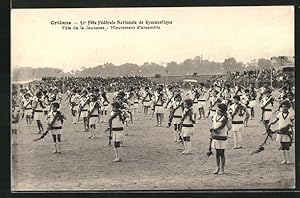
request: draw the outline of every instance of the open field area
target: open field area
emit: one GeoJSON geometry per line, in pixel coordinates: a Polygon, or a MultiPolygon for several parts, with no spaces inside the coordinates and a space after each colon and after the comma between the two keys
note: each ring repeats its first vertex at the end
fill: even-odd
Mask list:
{"type": "Polygon", "coordinates": [[[292,165],[280,165],[281,157],[278,143],[270,140],[263,152],[250,156],[251,152],[257,149],[265,138],[263,125],[259,122],[260,110],[257,106],[255,120],[249,120],[248,127],[244,128],[243,139],[243,149],[233,150],[233,138],[230,138],[226,155],[225,175],[214,175],[215,166],[215,155],[211,156],[204,165],[200,165],[206,154],[209,142],[208,137],[211,125],[209,120],[197,120],[194,136],[192,138],[192,155],[182,155],[180,150],[184,147],[179,143],[173,143],[173,128],[167,128],[167,113],[162,127],[154,127],[156,120],[150,120],[150,116],[144,117],[142,113],[138,114],[138,120],[128,126],[128,135],[125,139],[122,149],[123,162],[113,164],[114,154],[113,147],[108,147],[108,137],[104,132],[108,123],[100,123],[97,127],[97,135],[95,139],[88,139],[89,132],[82,132],[83,126],[82,121],[76,124],[72,124],[71,112],[63,100],[62,110],[66,115],[67,119],[64,124],[64,131],[62,137],[62,154],[52,154],[53,147],[52,138],[49,133],[43,140],[32,142],[38,136],[35,122],[29,127],[25,127],[25,120],[22,120],[18,127],[22,132],[12,137],[12,191],[30,191],[93,190],[173,190],[206,189],[262,189],[293,188],[295,180],[294,145],[292,147],[292,165]]]}
{"type": "Polygon", "coordinates": [[[190,75],[172,76],[162,76],[158,78],[154,77],[148,77],[150,80],[155,82],[159,84],[165,84],[163,83],[169,84],[178,83],[182,83],[184,79],[192,80],[196,80],[199,84],[200,82],[204,83],[208,81],[208,80],[212,80],[213,77],[218,77],[227,76],[225,75],[216,74],[214,75],[195,75],[197,76],[190,75]]]}

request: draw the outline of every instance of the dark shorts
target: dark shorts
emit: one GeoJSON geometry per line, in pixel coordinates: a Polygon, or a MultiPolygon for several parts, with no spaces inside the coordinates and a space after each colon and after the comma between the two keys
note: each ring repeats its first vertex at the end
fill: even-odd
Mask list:
{"type": "Polygon", "coordinates": [[[281,148],[280,146],[279,150],[288,150],[286,151],[290,150],[290,148],[292,144],[291,142],[281,142],[281,148]]]}

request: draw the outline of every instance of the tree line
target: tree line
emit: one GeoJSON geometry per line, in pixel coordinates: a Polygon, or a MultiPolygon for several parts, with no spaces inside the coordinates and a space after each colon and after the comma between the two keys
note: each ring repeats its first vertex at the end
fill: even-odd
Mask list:
{"type": "Polygon", "coordinates": [[[225,74],[230,71],[261,70],[275,68],[292,61],[288,58],[284,57],[273,57],[269,59],[261,58],[252,60],[246,63],[237,60],[233,57],[226,58],[223,62],[217,62],[204,59],[198,55],[196,57],[187,59],[180,63],[174,62],[175,61],[169,62],[164,65],[151,62],[146,62],[141,65],[130,63],[126,63],[118,66],[111,63],[107,63],[93,67],[83,67],[79,70],[72,70],[69,72],[65,72],[60,69],[38,67],[40,68],[24,67],[20,67],[13,70],[12,80],[17,80],[40,79],[46,76],[53,76],[57,77],[66,76],[75,76],[79,77],[96,76],[105,77],[112,76],[110,77],[125,76],[141,76],[152,77],[159,73],[162,76],[171,76],[194,75],[208,75],[225,74]]]}

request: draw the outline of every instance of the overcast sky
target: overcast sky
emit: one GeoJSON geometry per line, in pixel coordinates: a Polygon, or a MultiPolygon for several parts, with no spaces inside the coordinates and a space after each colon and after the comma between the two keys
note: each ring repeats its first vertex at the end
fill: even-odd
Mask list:
{"type": "Polygon", "coordinates": [[[92,67],[109,62],[118,65],[125,63],[135,63],[139,65],[148,62],[164,63],[172,61],[181,62],[188,58],[192,58],[202,54],[205,59],[223,62],[226,57],[234,57],[239,61],[247,62],[252,59],[264,57],[268,59],[273,56],[281,55],[294,56],[294,8],[290,6],[273,6],[265,7],[212,7],[168,8],[111,8],[89,9],[23,9],[12,10],[12,67],[30,66],[35,67],[53,67],[69,71],[73,69],[79,69],[83,66],[92,67]],[[161,26],[160,30],[67,30],[63,30],[61,25],[51,25],[51,21],[64,21],[77,22],[85,20],[120,20],[170,20],[174,24],[166,26],[161,26]]]}

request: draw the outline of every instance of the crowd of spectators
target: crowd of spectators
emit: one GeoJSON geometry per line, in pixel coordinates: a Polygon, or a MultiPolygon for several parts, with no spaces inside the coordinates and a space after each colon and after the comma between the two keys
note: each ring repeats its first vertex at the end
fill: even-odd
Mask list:
{"type": "MultiPolygon", "coordinates": [[[[139,87],[154,87],[162,83],[158,83],[153,79],[141,76],[125,76],[121,77],[105,77],[107,78],[99,77],[43,77],[41,85],[49,87],[57,87],[63,92],[71,89],[75,87],[84,88],[103,88],[109,92],[115,92],[121,90],[127,90],[132,87],[138,86],[139,87]]],[[[265,69],[263,70],[251,70],[241,71],[227,72],[227,75],[218,75],[220,76],[213,75],[203,81],[204,85],[208,87],[215,82],[219,82],[229,84],[233,87],[239,85],[245,87],[249,86],[250,83],[254,83],[257,88],[261,87],[263,82],[269,82],[274,88],[278,88],[282,86],[285,81],[288,80],[294,83],[294,76],[289,73],[284,73],[280,71],[273,69],[265,69]]],[[[184,82],[179,81],[173,83],[180,85],[184,82]]],[[[166,82],[162,84],[168,84],[166,82]]]]}
{"type": "Polygon", "coordinates": [[[74,87],[86,87],[84,88],[93,87],[100,87],[104,88],[109,92],[114,92],[123,89],[127,89],[130,87],[135,86],[144,87],[149,86],[151,87],[155,85],[155,83],[149,79],[145,77],[141,76],[125,76],[123,77],[105,77],[107,78],[99,77],[63,77],[59,78],[51,77],[45,77],[41,79],[45,82],[45,83],[49,85],[58,87],[65,90],[70,89],[74,87]]]}
{"type": "Polygon", "coordinates": [[[226,82],[227,81],[232,83],[230,84],[240,84],[243,86],[247,86],[251,83],[255,83],[256,87],[261,87],[262,83],[266,82],[270,82],[271,85],[272,83],[272,87],[277,88],[282,86],[283,82],[287,80],[292,82],[293,84],[294,82],[294,74],[292,73],[288,73],[280,71],[282,70],[277,70],[273,68],[274,69],[254,70],[237,71],[231,72],[227,72],[226,82]]]}

